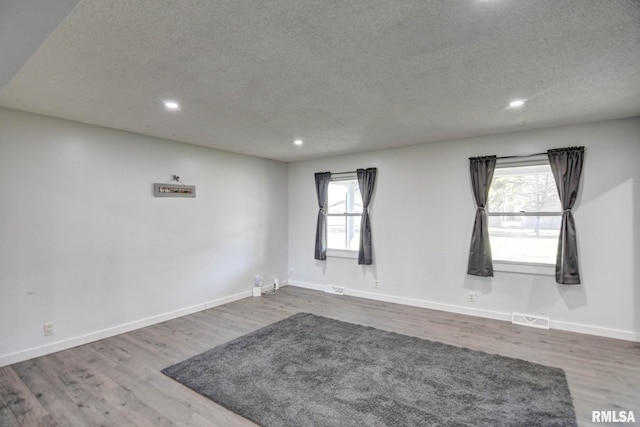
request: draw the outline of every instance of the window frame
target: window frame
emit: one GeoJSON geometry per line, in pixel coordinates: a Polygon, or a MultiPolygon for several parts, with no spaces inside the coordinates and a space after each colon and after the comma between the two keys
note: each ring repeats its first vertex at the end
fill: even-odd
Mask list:
{"type": "MultiPolygon", "coordinates": [[[[555,263],[544,263],[520,261],[498,260],[493,259],[494,271],[535,275],[551,276],[555,276],[555,263]]],[[[531,166],[549,165],[548,156],[545,154],[525,159],[498,159],[496,163],[495,170],[503,168],[513,168],[531,166]]],[[[553,212],[549,211],[532,212],[530,211],[508,212],[491,212],[489,209],[489,203],[487,199],[486,213],[488,217],[510,216],[517,217],[526,217],[530,216],[537,217],[562,217],[562,211],[553,212]]],[[[489,238],[491,240],[491,234],[489,238]]]]}
{"type": "MultiPolygon", "coordinates": [[[[330,248],[327,241],[327,251],[326,253],[327,257],[347,258],[358,259],[359,249],[342,249],[330,248]]],[[[350,172],[332,175],[330,178],[329,186],[332,182],[347,181],[355,181],[359,185],[357,178],[357,173],[355,172],[350,172]]],[[[328,237],[328,232],[327,228],[329,224],[328,217],[341,217],[346,219],[349,217],[353,217],[362,218],[362,212],[358,213],[350,213],[346,212],[342,213],[330,213],[327,208],[327,214],[326,212],[327,220],[325,226],[325,232],[328,237]]],[[[327,205],[329,204],[329,200],[327,198],[327,205]]]]}

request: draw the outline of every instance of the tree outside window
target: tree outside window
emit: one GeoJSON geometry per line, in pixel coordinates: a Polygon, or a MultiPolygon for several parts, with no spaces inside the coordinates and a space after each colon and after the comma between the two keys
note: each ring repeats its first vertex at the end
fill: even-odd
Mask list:
{"type": "Polygon", "coordinates": [[[561,220],[561,207],[554,178],[547,160],[546,162],[533,164],[496,166],[489,193],[488,207],[490,243],[494,261],[540,264],[555,264],[558,238],[561,220]]]}

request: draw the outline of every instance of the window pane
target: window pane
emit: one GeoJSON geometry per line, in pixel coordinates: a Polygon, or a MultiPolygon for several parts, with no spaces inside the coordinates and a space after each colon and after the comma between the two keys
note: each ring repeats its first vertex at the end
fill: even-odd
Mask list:
{"type": "Polygon", "coordinates": [[[346,224],[344,216],[327,216],[327,240],[328,248],[333,249],[345,249],[345,240],[346,224]]]}
{"type": "Polygon", "coordinates": [[[327,241],[329,249],[354,250],[359,250],[360,228],[360,223],[361,217],[357,216],[327,216],[327,241]]]}
{"type": "Polygon", "coordinates": [[[497,167],[490,187],[488,207],[489,212],[561,212],[561,207],[554,178],[549,164],[542,165],[507,167],[497,167]]]}
{"type": "Polygon", "coordinates": [[[347,230],[346,243],[347,249],[352,250],[359,250],[360,231],[360,227],[361,217],[351,216],[346,218],[347,226],[347,230]]]}
{"type": "Polygon", "coordinates": [[[352,180],[330,181],[328,189],[328,213],[362,213],[362,199],[357,181],[356,179],[352,180]]]}
{"type": "Polygon", "coordinates": [[[491,216],[489,220],[489,231],[492,256],[494,261],[504,261],[549,264],[555,265],[561,216],[491,216]]]}

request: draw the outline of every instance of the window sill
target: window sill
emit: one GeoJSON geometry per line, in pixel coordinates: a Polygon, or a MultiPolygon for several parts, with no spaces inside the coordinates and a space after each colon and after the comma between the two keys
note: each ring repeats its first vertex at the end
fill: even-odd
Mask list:
{"type": "Polygon", "coordinates": [[[524,263],[501,261],[493,261],[494,271],[523,274],[555,277],[555,265],[547,264],[524,263]]]}
{"type": "Polygon", "coordinates": [[[327,257],[346,258],[354,259],[358,259],[358,251],[350,250],[328,249],[327,250],[327,257]]]}

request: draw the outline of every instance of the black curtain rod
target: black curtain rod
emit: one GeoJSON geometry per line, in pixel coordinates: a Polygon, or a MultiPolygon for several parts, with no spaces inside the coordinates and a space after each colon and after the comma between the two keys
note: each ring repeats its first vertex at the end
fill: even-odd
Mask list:
{"type": "MultiPolygon", "coordinates": [[[[357,174],[357,170],[352,170],[354,171],[335,172],[329,172],[333,175],[337,175],[352,174],[357,174]]],[[[375,167],[370,167],[372,168],[367,168],[370,169],[378,169],[375,167]]]]}
{"type": "Polygon", "coordinates": [[[538,156],[547,155],[547,152],[540,152],[542,153],[538,153],[523,155],[518,155],[506,156],[496,157],[496,159],[502,159],[521,158],[533,157],[538,156]]]}

